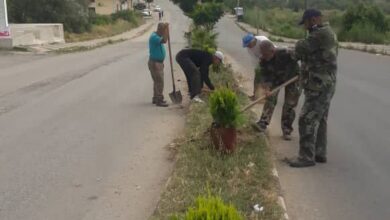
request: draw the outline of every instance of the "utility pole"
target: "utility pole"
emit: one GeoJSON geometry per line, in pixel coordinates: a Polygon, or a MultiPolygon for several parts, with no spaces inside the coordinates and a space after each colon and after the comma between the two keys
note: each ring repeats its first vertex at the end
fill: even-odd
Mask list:
{"type": "MultiPolygon", "coordinates": [[[[307,0],[303,1],[305,2],[305,11],[306,11],[308,7],[308,4],[307,0]]],[[[305,34],[305,38],[309,37],[308,36],[308,32],[306,29],[305,34]]]]}
{"type": "Polygon", "coordinates": [[[259,35],[259,8],[256,4],[256,35],[259,35]]]}
{"type": "Polygon", "coordinates": [[[7,7],[6,0],[0,0],[0,38],[9,38],[10,36],[10,32],[8,22],[7,7]]]}

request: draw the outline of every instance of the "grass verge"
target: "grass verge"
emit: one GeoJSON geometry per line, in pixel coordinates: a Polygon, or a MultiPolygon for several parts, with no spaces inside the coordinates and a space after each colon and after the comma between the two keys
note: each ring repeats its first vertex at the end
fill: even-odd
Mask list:
{"type": "MultiPolygon", "coordinates": [[[[211,124],[212,120],[207,104],[191,104],[188,112],[185,136],[177,141],[173,150],[176,155],[176,164],[172,175],[167,183],[152,219],[168,219],[173,214],[183,214],[189,206],[193,205],[197,196],[211,194],[219,196],[226,202],[233,205],[248,219],[281,219],[282,209],[277,205],[278,183],[271,173],[272,165],[271,160],[272,156],[262,136],[258,136],[251,128],[249,120],[245,122],[238,132],[238,142],[236,152],[232,155],[224,155],[214,150],[207,131],[211,124]],[[255,214],[252,207],[256,204],[261,204],[264,208],[263,212],[255,214]]],[[[236,91],[242,105],[248,102],[247,96],[239,91],[234,80],[231,68],[223,68],[220,74],[213,72],[211,76],[217,87],[228,85],[236,91]]],[[[247,114],[246,118],[251,119],[252,115],[247,114]]],[[[202,97],[207,100],[209,96],[202,97]]]]}
{"type": "Polygon", "coordinates": [[[122,42],[126,40],[127,39],[120,39],[116,40],[108,40],[106,41],[93,46],[77,46],[64,48],[53,51],[58,54],[65,54],[70,53],[81,52],[91,50],[105,46],[111,44],[122,42]]]}
{"type": "Polygon", "coordinates": [[[75,42],[86,41],[96,39],[109,37],[117,35],[123,33],[139,26],[145,22],[141,19],[137,19],[137,22],[130,22],[125,20],[119,19],[113,23],[109,23],[104,25],[93,25],[91,29],[91,31],[78,34],[76,33],[72,33],[66,32],[65,34],[65,38],[66,42],[70,43],[71,42],[75,42]]]}
{"type": "MultiPolygon", "coordinates": [[[[301,39],[305,37],[305,32],[302,27],[297,24],[301,19],[303,11],[294,11],[290,9],[282,8],[277,8],[261,10],[257,11],[255,8],[248,8],[244,16],[244,22],[251,25],[253,27],[257,27],[274,35],[284,37],[295,39],[301,39]]],[[[341,41],[347,41],[365,43],[388,44],[390,43],[390,32],[385,33],[381,33],[375,30],[375,28],[370,24],[356,24],[347,32],[343,31],[343,17],[345,12],[335,9],[333,10],[322,10],[325,22],[329,22],[332,28],[338,36],[341,41]]],[[[386,19],[390,21],[390,17],[386,19]]]]}

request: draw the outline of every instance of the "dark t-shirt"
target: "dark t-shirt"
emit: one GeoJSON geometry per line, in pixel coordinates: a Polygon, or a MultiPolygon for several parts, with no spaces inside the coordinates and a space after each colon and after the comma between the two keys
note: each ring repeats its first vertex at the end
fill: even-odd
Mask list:
{"type": "Polygon", "coordinates": [[[198,66],[201,76],[202,84],[205,83],[209,88],[213,90],[215,88],[214,87],[209,78],[209,67],[213,62],[213,55],[205,51],[200,50],[196,49],[183,49],[177,54],[177,58],[180,59],[188,59],[192,61],[195,65],[197,68],[198,66]]]}

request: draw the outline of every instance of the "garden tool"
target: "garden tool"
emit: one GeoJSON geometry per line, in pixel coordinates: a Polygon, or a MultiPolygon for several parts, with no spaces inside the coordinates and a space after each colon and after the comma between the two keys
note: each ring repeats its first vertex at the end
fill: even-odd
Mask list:
{"type": "MultiPolygon", "coordinates": [[[[294,77],[277,87],[271,91],[270,95],[272,95],[279,91],[281,89],[294,82],[298,80],[298,76],[296,76],[294,77]]],[[[267,98],[267,96],[265,95],[257,99],[243,108],[241,111],[242,112],[244,112],[248,110],[263,100],[267,98]]]]}
{"type": "Polygon", "coordinates": [[[182,103],[182,95],[180,91],[181,90],[176,90],[174,74],[173,65],[172,57],[171,44],[170,35],[168,30],[168,48],[169,50],[170,66],[172,78],[173,90],[169,95],[171,99],[171,100],[174,104],[178,104],[182,103]]]}

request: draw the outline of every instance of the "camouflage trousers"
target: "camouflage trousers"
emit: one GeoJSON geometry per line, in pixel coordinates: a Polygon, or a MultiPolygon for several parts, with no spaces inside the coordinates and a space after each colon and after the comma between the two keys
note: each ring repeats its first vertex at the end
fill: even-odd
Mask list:
{"type": "Polygon", "coordinates": [[[322,91],[305,90],[305,100],[300,114],[299,121],[300,147],[299,152],[299,156],[304,159],[308,160],[313,161],[315,156],[325,157],[327,152],[327,121],[330,103],[335,91],[335,85],[328,86],[330,87],[322,91]]]}
{"type": "MultiPolygon", "coordinates": [[[[293,130],[292,124],[295,119],[296,115],[296,109],[301,93],[298,82],[285,86],[285,92],[284,103],[282,113],[281,125],[283,133],[290,134],[293,130]]],[[[265,127],[269,125],[274,111],[277,103],[279,92],[278,92],[273,95],[267,98],[265,103],[263,109],[261,117],[259,121],[260,125],[265,127]]]]}

